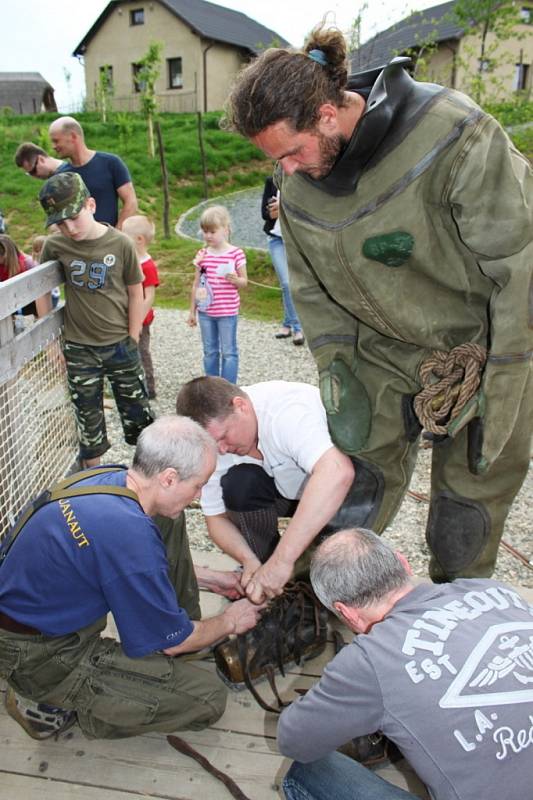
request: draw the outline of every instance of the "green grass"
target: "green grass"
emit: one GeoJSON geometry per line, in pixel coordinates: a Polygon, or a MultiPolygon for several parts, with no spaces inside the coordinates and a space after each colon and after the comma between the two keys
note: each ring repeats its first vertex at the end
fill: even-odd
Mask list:
{"type": "MultiPolygon", "coordinates": [[[[204,199],[196,114],[163,114],[159,116],[164,144],[169,180],[171,237],[163,239],[163,184],[158,156],[154,161],[149,157],[145,121],[137,114],[116,113],[106,125],[93,112],[77,116],[83,126],[87,142],[91,147],[119,154],[128,164],[139,200],[140,211],[152,217],[156,223],[156,237],[150,249],[163,275],[157,294],[157,303],[168,307],[187,308],[194,271],[192,260],[200,244],[179,238],[174,232],[174,225],[182,213],[204,199]]],[[[40,182],[25,175],[14,163],[14,154],[21,141],[34,141],[53,154],[48,137],[48,126],[56,115],[40,114],[29,116],[0,116],[0,206],[8,222],[9,233],[21,249],[30,250],[33,235],[43,232],[44,214],[38,201],[40,182]]],[[[208,186],[210,197],[262,184],[271,171],[271,164],[251,143],[237,135],[220,130],[219,125],[220,114],[210,113],[203,116],[205,149],[208,168],[208,186]]],[[[280,291],[273,289],[262,290],[251,285],[242,294],[242,313],[249,317],[272,320],[279,318],[281,306],[280,291]]],[[[250,280],[276,286],[276,277],[266,254],[248,250],[247,255],[250,280]]]]}
{"type": "Polygon", "coordinates": [[[487,104],[484,109],[494,115],[503,126],[512,126],[533,122],[533,102],[522,100],[517,102],[509,102],[497,104],[487,104]]]}
{"type": "MultiPolygon", "coordinates": [[[[168,307],[188,308],[193,273],[192,260],[199,244],[175,236],[173,227],[179,216],[204,198],[196,114],[161,114],[159,118],[165,149],[169,178],[171,239],[163,239],[163,204],[162,181],[159,159],[151,160],[148,155],[145,123],[139,114],[117,113],[104,125],[95,113],[78,114],[90,147],[119,154],[128,164],[139,199],[141,213],[149,214],[156,221],[157,235],[150,249],[163,275],[157,294],[157,304],[168,307]]],[[[22,117],[0,114],[0,206],[8,222],[9,233],[22,249],[30,250],[32,235],[43,232],[44,215],[37,198],[41,183],[28,177],[14,165],[14,154],[21,141],[34,141],[52,154],[47,129],[56,115],[42,114],[22,117]]],[[[203,116],[204,142],[208,167],[208,186],[210,197],[262,184],[271,171],[271,163],[247,140],[219,129],[220,113],[211,112],[203,116]]],[[[247,317],[265,320],[278,320],[282,309],[279,289],[258,287],[251,284],[242,294],[242,313],[247,317]]],[[[515,102],[486,107],[504,125],[517,125],[533,120],[533,102],[515,102]]],[[[273,287],[278,285],[267,254],[252,250],[247,250],[248,272],[251,281],[273,287]]],[[[533,129],[524,129],[511,134],[515,143],[529,158],[533,158],[533,129]]]]}

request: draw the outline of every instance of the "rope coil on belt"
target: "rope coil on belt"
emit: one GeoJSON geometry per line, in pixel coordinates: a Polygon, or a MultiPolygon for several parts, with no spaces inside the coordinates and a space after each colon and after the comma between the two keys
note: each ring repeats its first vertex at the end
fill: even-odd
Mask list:
{"type": "Polygon", "coordinates": [[[435,351],[420,365],[420,379],[423,389],[414,397],[414,410],[420,422],[427,431],[438,434],[446,434],[448,424],[459,416],[464,407],[477,391],[481,380],[481,372],[486,360],[487,352],[485,348],[473,343],[465,343],[454,348],[449,352],[435,351]]]}

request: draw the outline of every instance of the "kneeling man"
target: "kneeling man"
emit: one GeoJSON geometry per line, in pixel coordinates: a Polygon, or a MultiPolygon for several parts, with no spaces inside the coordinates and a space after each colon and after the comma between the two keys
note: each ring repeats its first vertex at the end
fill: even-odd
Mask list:
{"type": "Polygon", "coordinates": [[[318,684],[281,714],[277,738],[281,753],[296,760],[285,779],[284,788],[287,800],[372,800],[415,800],[415,796],[387,782],[360,764],[334,750],[353,738],[380,731],[395,743],[423,781],[433,800],[502,800],[520,800],[531,795],[533,776],[532,740],[533,662],[533,609],[515,590],[488,579],[460,579],[442,585],[412,583],[407,561],[374,533],[360,528],[335,533],[316,550],[311,567],[311,582],[321,602],[342,619],[357,636],[343,648],[326,668],[318,684]]]}
{"type": "Polygon", "coordinates": [[[373,489],[362,478],[357,464],[358,481],[354,481],[354,463],[332,443],[318,388],[307,384],[283,381],[270,381],[240,388],[222,378],[202,377],[194,379],[183,386],[177,397],[177,413],[192,417],[216,440],[219,454],[216,470],[202,492],[201,503],[210,535],[217,545],[243,565],[242,583],[250,599],[256,602],[279,595],[292,574],[297,560],[319,534],[362,523],[357,516],[364,505],[359,496],[367,490],[370,499],[373,489]],[[278,534],[278,516],[292,517],[281,539],[278,534]]]}
{"type": "Polygon", "coordinates": [[[261,609],[243,598],[235,601],[216,617],[199,621],[198,584],[235,599],[244,593],[237,575],[192,566],[182,511],[200,492],[216,464],[216,447],[211,437],[190,419],[170,416],[159,418],[140,433],[131,469],[105,467],[79,476],[69,489],[56,490],[55,499],[46,498],[3,547],[0,575],[0,674],[9,684],[6,702],[8,711],[33,738],[44,738],[67,728],[77,720],[88,738],[116,738],[142,734],[151,730],[167,732],[208,727],[223,714],[227,692],[216,676],[181,656],[204,648],[232,633],[242,633],[256,625],[261,609]],[[109,611],[113,614],[122,641],[101,637],[109,611]]]}

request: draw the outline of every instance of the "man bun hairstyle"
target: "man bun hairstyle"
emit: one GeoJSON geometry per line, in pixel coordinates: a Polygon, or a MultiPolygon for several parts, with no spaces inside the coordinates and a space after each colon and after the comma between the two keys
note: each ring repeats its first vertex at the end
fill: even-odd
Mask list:
{"type": "Polygon", "coordinates": [[[323,20],[308,36],[302,50],[270,48],[239,73],[232,89],[225,108],[225,116],[222,124],[224,128],[238,132],[247,137],[253,137],[274,123],[285,119],[295,131],[311,130],[318,123],[320,106],[328,102],[340,107],[345,106],[344,92],[346,88],[348,76],[347,49],[345,38],[341,31],[334,27],[326,27],[323,20]]]}

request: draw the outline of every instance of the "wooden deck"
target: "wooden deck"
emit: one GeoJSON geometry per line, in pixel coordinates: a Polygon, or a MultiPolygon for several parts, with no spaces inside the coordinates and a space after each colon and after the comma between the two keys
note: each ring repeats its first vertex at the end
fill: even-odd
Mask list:
{"type": "MultiPolygon", "coordinates": [[[[153,734],[122,740],[86,740],[76,726],[58,740],[34,741],[7,715],[2,702],[0,710],[0,742],[1,800],[30,800],[38,796],[40,800],[135,800],[139,798],[162,800],[229,800],[230,794],[222,784],[202,769],[196,762],[172,749],[163,734],[153,734]]],[[[251,800],[278,800],[284,796],[279,785],[290,763],[278,753],[275,740],[277,716],[259,708],[247,690],[240,692],[230,692],[225,713],[215,726],[205,731],[177,733],[217,767],[231,776],[251,800]]],[[[326,653],[291,672],[277,682],[283,698],[295,698],[295,688],[307,688],[314,683],[333,654],[333,645],[328,643],[326,653]]],[[[405,761],[398,765],[381,768],[379,775],[427,799],[424,789],[405,761]]],[[[195,563],[224,568],[233,563],[227,557],[213,554],[195,553],[195,563]]],[[[203,615],[215,614],[225,600],[202,592],[203,615]]],[[[523,591],[533,601],[533,591],[523,591]]],[[[351,634],[345,628],[345,640],[351,634]]],[[[214,666],[206,661],[206,670],[214,666]]]]}

